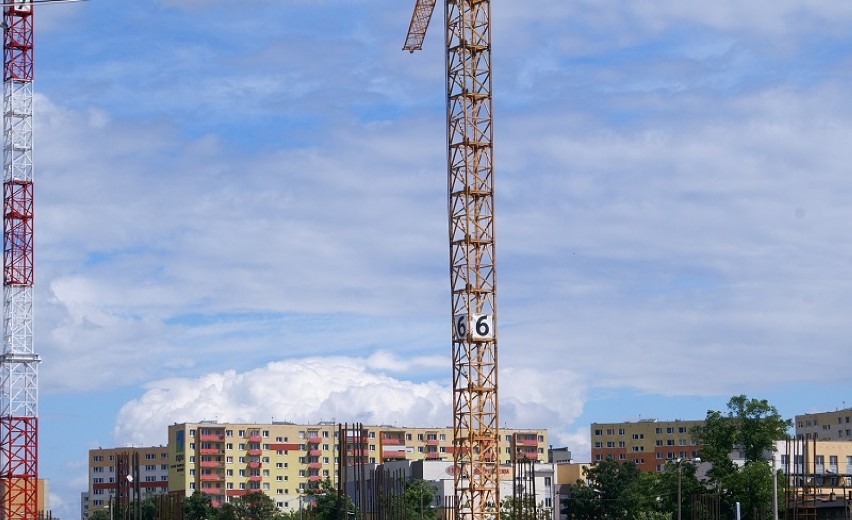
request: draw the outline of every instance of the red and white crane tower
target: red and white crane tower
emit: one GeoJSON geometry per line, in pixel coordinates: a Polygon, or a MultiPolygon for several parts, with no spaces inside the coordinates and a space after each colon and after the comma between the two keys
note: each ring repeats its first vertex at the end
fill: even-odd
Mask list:
{"type": "Polygon", "coordinates": [[[35,353],[33,337],[34,233],[33,145],[34,4],[76,0],[10,0],[2,3],[3,15],[3,188],[4,201],[3,222],[3,309],[2,352],[0,356],[0,481],[2,501],[0,520],[36,520],[39,514],[38,485],[38,366],[41,358],[35,353]]]}
{"type": "Polygon", "coordinates": [[[34,519],[38,518],[38,366],[40,359],[34,350],[33,335],[34,232],[33,147],[33,4],[31,0],[21,0],[3,4],[4,50],[3,107],[3,176],[4,198],[3,227],[4,265],[2,353],[0,357],[0,479],[3,483],[1,516],[3,520],[34,519]]]}
{"type": "MultiPolygon", "coordinates": [[[[492,92],[490,0],[445,0],[446,88],[447,100],[448,196],[453,345],[454,480],[456,520],[500,520],[498,431],[496,283],[496,267],[494,223],[492,92]]],[[[403,49],[412,52],[421,48],[437,0],[417,0],[403,49]]]]}

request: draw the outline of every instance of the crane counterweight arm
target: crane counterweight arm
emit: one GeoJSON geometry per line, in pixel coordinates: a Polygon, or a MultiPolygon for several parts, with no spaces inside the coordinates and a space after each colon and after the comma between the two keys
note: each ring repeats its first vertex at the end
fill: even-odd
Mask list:
{"type": "Polygon", "coordinates": [[[412,53],[417,50],[421,50],[425,35],[429,25],[436,2],[436,0],[417,0],[413,13],[403,49],[412,53]]]}

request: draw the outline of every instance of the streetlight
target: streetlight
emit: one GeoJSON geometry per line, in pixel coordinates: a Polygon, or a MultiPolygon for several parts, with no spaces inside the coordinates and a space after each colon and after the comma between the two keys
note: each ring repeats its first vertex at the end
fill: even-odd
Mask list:
{"type": "Polygon", "coordinates": [[[678,458],[675,462],[676,462],[678,469],[678,477],[677,500],[677,519],[681,520],[682,512],[682,462],[698,463],[702,462],[700,458],[686,459],[682,459],[678,458]]]}

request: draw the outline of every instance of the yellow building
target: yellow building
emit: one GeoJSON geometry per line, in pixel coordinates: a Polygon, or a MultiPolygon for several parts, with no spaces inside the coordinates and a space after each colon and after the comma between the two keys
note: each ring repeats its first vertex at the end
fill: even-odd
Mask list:
{"type": "Polygon", "coordinates": [[[844,441],[852,440],[852,409],[847,408],[831,412],[814,413],[799,415],[795,416],[795,426],[796,438],[801,439],[835,440],[844,441]]]}
{"type": "Polygon", "coordinates": [[[704,424],[702,420],[682,420],[660,421],[653,419],[645,419],[634,422],[606,423],[593,423],[590,428],[592,446],[591,453],[593,463],[602,461],[608,458],[621,462],[633,461],[643,471],[662,471],[666,461],[697,457],[700,448],[690,433],[693,427],[704,424]]]}
{"type": "MultiPolygon", "coordinates": [[[[324,478],[337,483],[338,425],[333,423],[303,425],[287,423],[251,424],[206,422],[172,424],[168,429],[169,463],[169,492],[180,492],[191,495],[196,489],[208,494],[216,506],[249,492],[262,491],[273,498],[279,508],[290,510],[298,509],[304,492],[317,487],[324,478]]],[[[364,453],[354,453],[348,449],[348,456],[362,456],[367,463],[377,464],[398,460],[453,460],[452,428],[413,428],[382,426],[364,426],[362,443],[364,453]]],[[[529,430],[503,429],[499,451],[503,463],[510,463],[518,452],[528,459],[545,461],[548,443],[547,430],[529,430]]]]}

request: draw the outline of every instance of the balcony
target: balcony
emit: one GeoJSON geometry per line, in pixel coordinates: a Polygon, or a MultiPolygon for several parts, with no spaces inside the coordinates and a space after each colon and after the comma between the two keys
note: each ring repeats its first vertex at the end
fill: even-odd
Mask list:
{"type": "Polygon", "coordinates": [[[387,437],[381,439],[382,444],[391,445],[397,445],[401,444],[401,440],[397,438],[387,437]]]}
{"type": "Polygon", "coordinates": [[[248,477],[248,480],[251,482],[260,482],[262,479],[263,478],[259,475],[252,475],[248,477]]]}
{"type": "Polygon", "coordinates": [[[403,451],[386,451],[382,453],[383,460],[404,460],[406,457],[406,453],[403,451]]]}
{"type": "Polygon", "coordinates": [[[431,453],[431,451],[426,453],[426,458],[430,460],[434,460],[442,458],[441,457],[441,453],[436,451],[431,453]]]}
{"type": "Polygon", "coordinates": [[[224,442],[225,438],[224,434],[201,434],[198,439],[201,442],[224,442]]]}
{"type": "Polygon", "coordinates": [[[201,490],[203,493],[211,495],[218,495],[222,494],[223,490],[222,488],[216,488],[202,487],[201,490]]]}
{"type": "Polygon", "coordinates": [[[257,443],[262,442],[262,437],[259,435],[249,435],[246,439],[250,442],[255,442],[257,443]]]}
{"type": "Polygon", "coordinates": [[[439,443],[440,442],[436,439],[427,439],[426,441],[426,445],[431,446],[437,446],[439,443]]]}
{"type": "Polygon", "coordinates": [[[321,480],[321,477],[318,475],[312,475],[308,477],[308,480],[311,482],[317,482],[321,480]]]}
{"type": "Polygon", "coordinates": [[[317,436],[312,436],[307,439],[307,442],[313,444],[317,444],[321,442],[321,437],[317,436]]]}
{"type": "Polygon", "coordinates": [[[261,468],[262,464],[261,462],[255,461],[250,461],[252,462],[248,462],[248,467],[253,469],[257,469],[261,468]]]}
{"type": "Polygon", "coordinates": [[[537,438],[520,438],[520,437],[515,439],[515,444],[519,446],[538,446],[538,443],[537,438]]]}
{"type": "Polygon", "coordinates": [[[262,450],[260,449],[249,449],[248,452],[249,455],[254,456],[259,456],[262,454],[262,450]]]}
{"type": "Polygon", "coordinates": [[[202,474],[199,478],[203,481],[220,481],[224,480],[224,475],[220,474],[215,474],[211,473],[209,474],[202,474]]]}
{"type": "Polygon", "coordinates": [[[313,449],[309,451],[309,455],[314,457],[323,455],[322,454],[322,450],[317,449],[313,449]]]}
{"type": "Polygon", "coordinates": [[[223,453],[225,451],[221,448],[203,448],[199,449],[200,454],[205,455],[215,455],[223,453]]]}
{"type": "Polygon", "coordinates": [[[201,461],[199,465],[203,468],[220,468],[224,466],[224,463],[221,461],[201,461]]]}
{"type": "Polygon", "coordinates": [[[312,469],[318,469],[322,467],[322,463],[318,462],[312,462],[308,464],[308,467],[312,469]]]}

